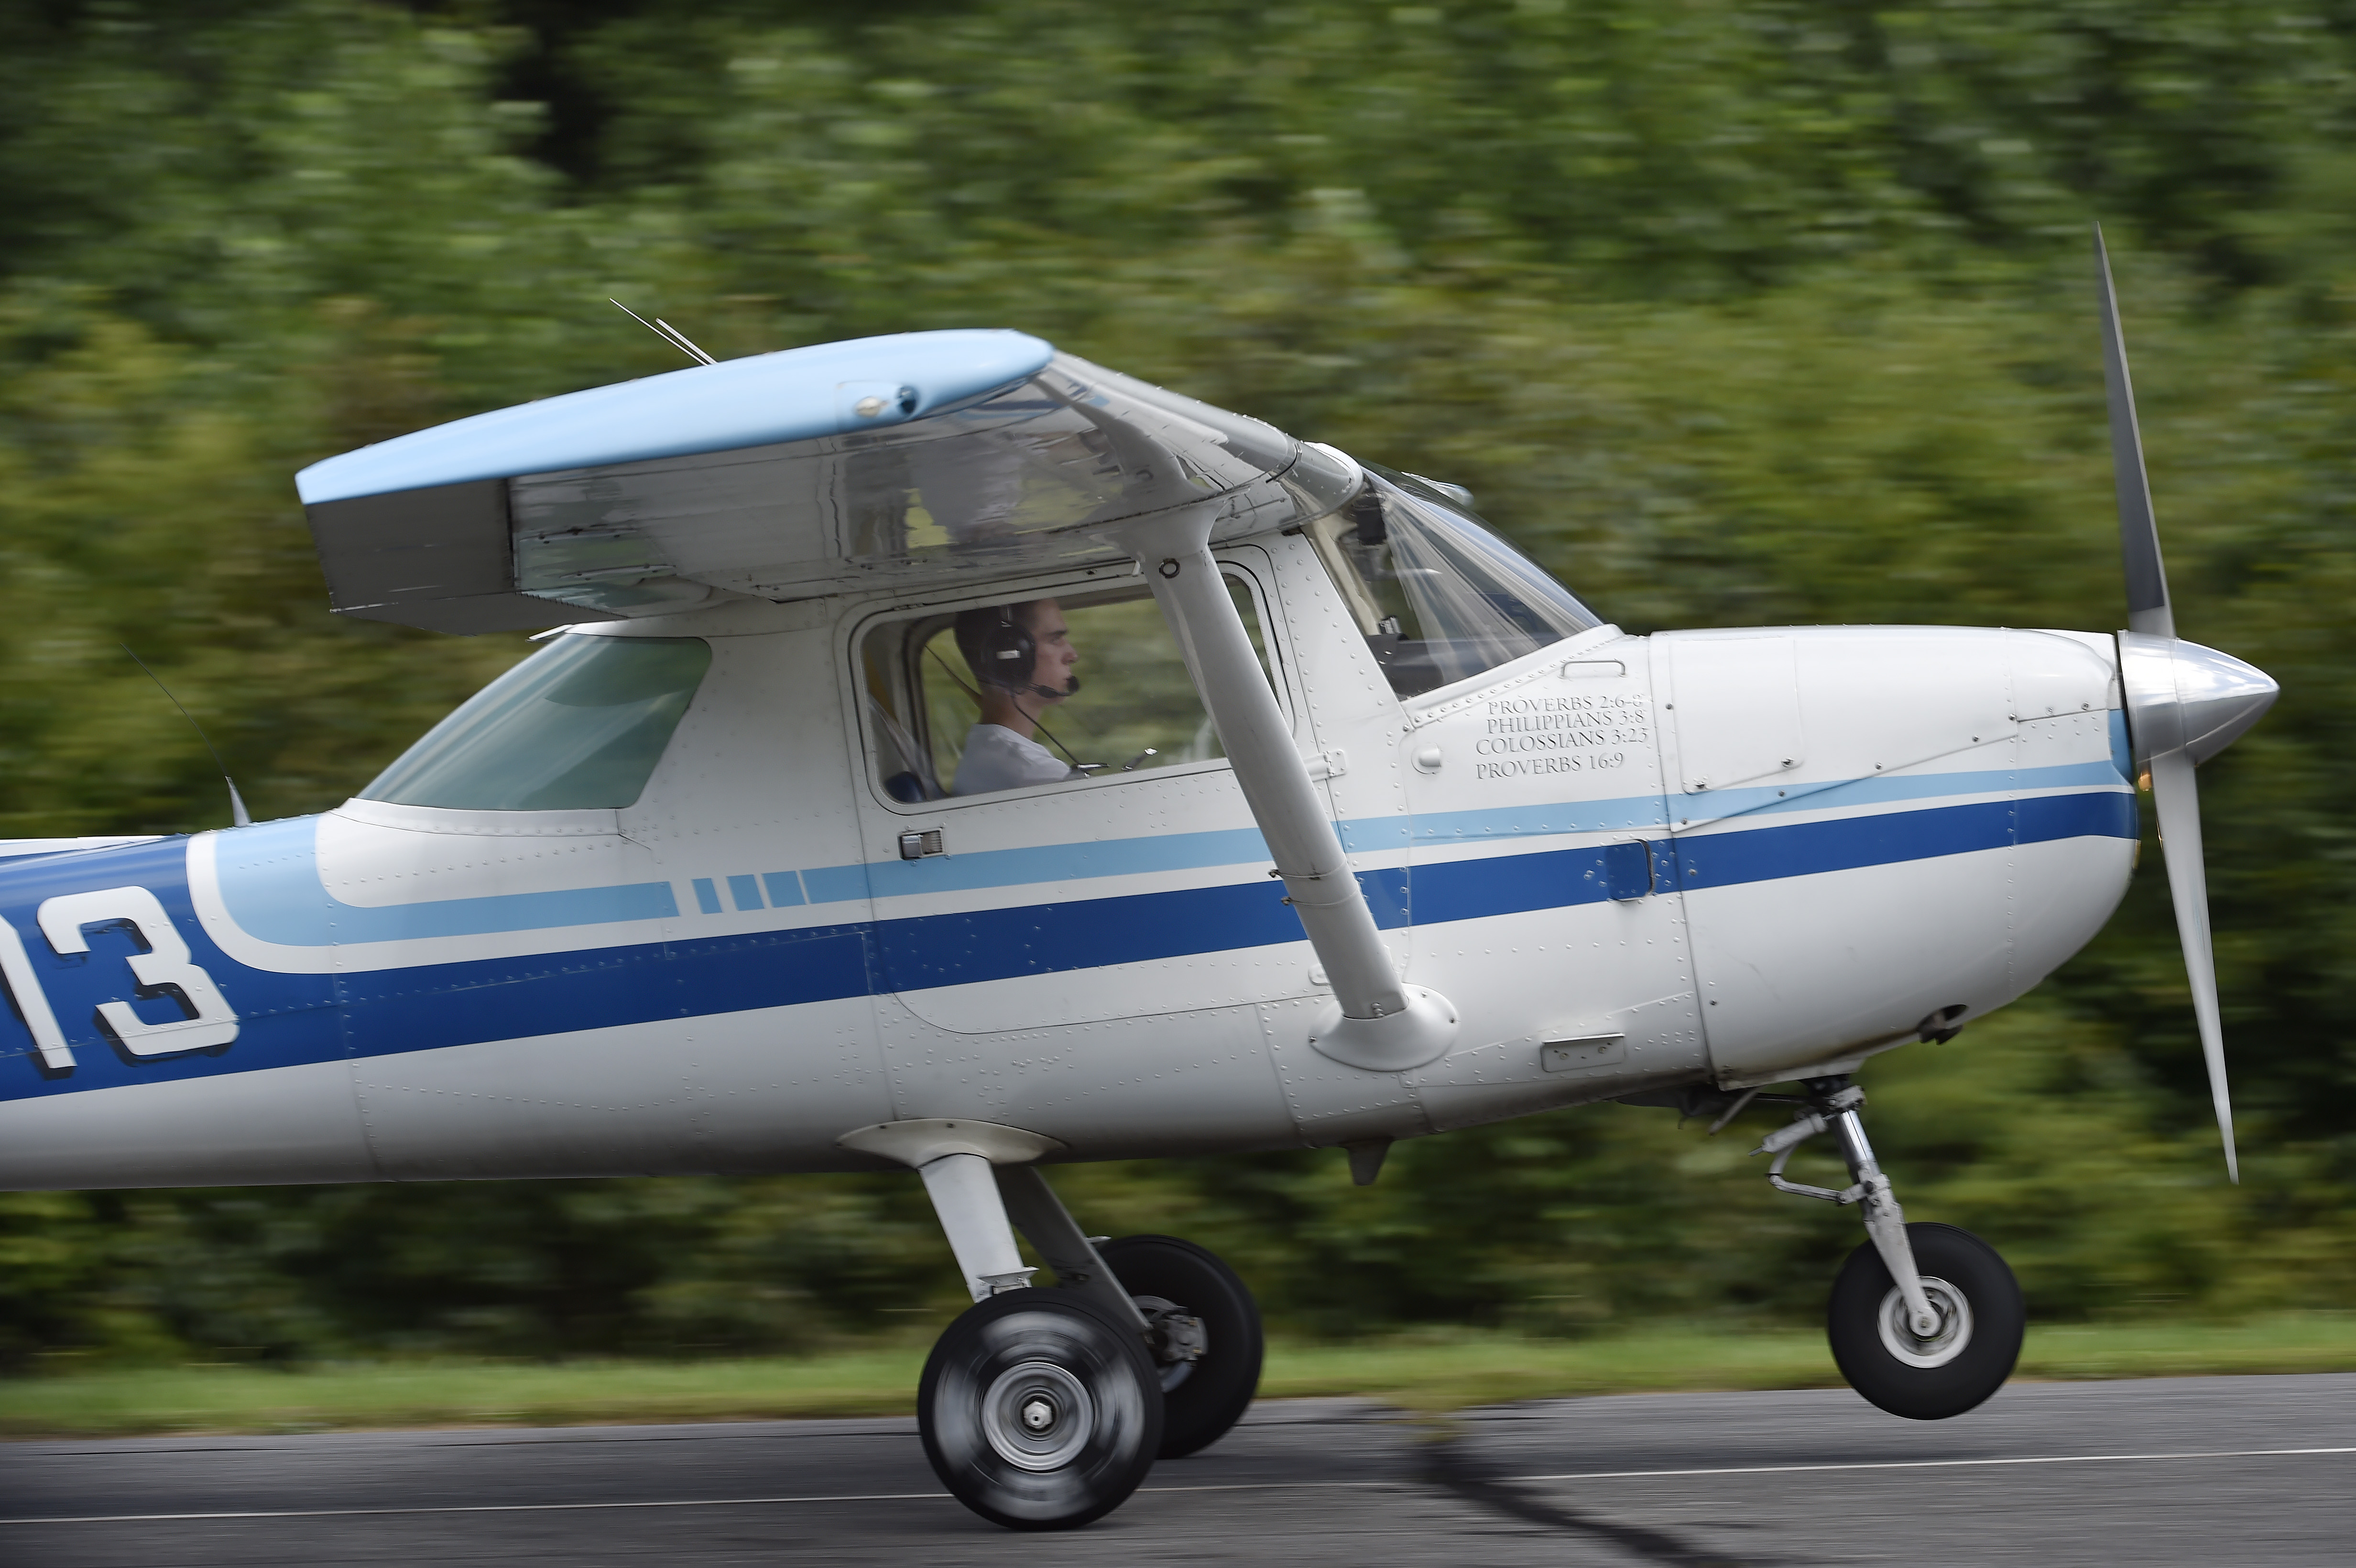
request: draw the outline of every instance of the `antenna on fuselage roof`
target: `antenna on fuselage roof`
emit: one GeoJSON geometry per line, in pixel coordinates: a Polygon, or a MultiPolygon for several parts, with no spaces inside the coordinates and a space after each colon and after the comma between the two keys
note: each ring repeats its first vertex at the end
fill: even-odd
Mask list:
{"type": "Polygon", "coordinates": [[[661,318],[649,321],[609,295],[609,302],[674,346],[681,348],[702,365],[710,366],[717,361],[661,318]]]}
{"type": "Polygon", "coordinates": [[[150,677],[163,693],[190,723],[221,771],[221,775],[228,789],[231,807],[233,826],[241,827],[252,825],[252,817],[220,755],[198,723],[155,672],[125,644],[119,644],[138,667],[150,677]]]}

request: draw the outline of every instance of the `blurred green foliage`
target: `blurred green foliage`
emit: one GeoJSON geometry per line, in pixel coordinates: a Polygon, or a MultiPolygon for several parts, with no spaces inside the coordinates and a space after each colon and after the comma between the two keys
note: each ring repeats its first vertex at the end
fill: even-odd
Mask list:
{"type": "MultiPolygon", "coordinates": [[[[464,413],[672,367],[671,353],[604,304],[616,294],[731,356],[889,329],[1001,324],[1384,462],[1451,479],[1603,613],[1627,626],[1871,620],[2113,627],[2121,616],[2085,223],[2109,225],[2182,628],[2275,673],[2286,695],[2265,726],[2204,772],[2208,854],[2247,1180],[2222,1184],[2164,890],[2147,874],[2098,943],[2008,1015],[1873,1064],[1874,1128],[1912,1214],[1972,1225],[2007,1250],[2044,1317],[2345,1305],[2356,1270],[2351,998],[2356,549],[2356,5],[2348,0],[1864,6],[1839,0],[1465,0],[1430,5],[1174,0],[1147,9],[1056,0],[14,0],[0,22],[0,834],[54,835],[215,827],[226,804],[204,748],[116,646],[130,643],[205,722],[264,816],[316,811],[342,798],[525,646],[330,621],[288,475],[316,458],[464,413]]],[[[514,1354],[813,1349],[880,1324],[937,1322],[958,1292],[916,1182],[831,1178],[0,1196],[0,1351],[283,1359],[406,1349],[514,1354]]],[[[1665,1317],[1800,1320],[1815,1312],[1854,1218],[1768,1192],[1739,1128],[1713,1141],[1660,1114],[1605,1105],[1401,1147],[1377,1187],[1349,1187],[1332,1152],[1068,1172],[1066,1192],[1094,1225],[1193,1234],[1233,1257],[1281,1322],[1312,1333],[1465,1320],[1558,1334],[1665,1317]]]]}

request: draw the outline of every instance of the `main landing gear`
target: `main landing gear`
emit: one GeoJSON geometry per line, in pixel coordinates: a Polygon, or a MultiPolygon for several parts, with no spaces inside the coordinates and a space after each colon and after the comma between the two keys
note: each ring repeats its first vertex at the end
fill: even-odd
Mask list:
{"type": "Polygon", "coordinates": [[[1806,1097],[1790,1123],[1763,1140],[1758,1151],[1775,1155],[1768,1179],[1779,1190],[1860,1207],[1869,1240],[1850,1255],[1836,1280],[1828,1308],[1828,1337],[1836,1362],[1853,1389],[1884,1411],[1910,1419],[1938,1420],[1965,1413],[1988,1399],[2010,1374],[2022,1345],[2026,1312],[2017,1282],[1999,1254],[1970,1232],[1941,1223],[1907,1223],[1867,1139],[1859,1112],[1865,1094],[1842,1076],[1805,1081],[1806,1097]],[[1801,1142],[1828,1130],[1837,1134],[1854,1184],[1838,1191],[1787,1181],[1782,1171],[1801,1142]]]}
{"type": "Polygon", "coordinates": [[[979,1515],[1016,1530],[1062,1530],[1090,1523],[1129,1498],[1158,1458],[1176,1458],[1214,1443],[1239,1419],[1258,1386],[1263,1341],[1257,1307],[1240,1280],[1210,1252],[1177,1238],[1136,1235],[1102,1245],[1081,1232],[1039,1171],[1028,1165],[994,1165],[976,1153],[949,1153],[918,1167],[977,1304],[951,1323],[929,1356],[919,1389],[919,1423],[927,1458],[947,1488],[979,1515]],[[1056,1288],[1033,1288],[1013,1241],[1017,1227],[1056,1275],[1056,1288]]]}
{"type": "Polygon", "coordinates": [[[1256,1392],[1261,1370],[1263,1334],[1256,1305],[1242,1281],[1214,1253],[1192,1243],[1167,1236],[1140,1235],[1110,1241],[1098,1252],[1145,1317],[1164,1410],[1164,1431],[1158,1455],[1166,1460],[1186,1456],[1217,1441],[1239,1420],[1256,1392]]]}

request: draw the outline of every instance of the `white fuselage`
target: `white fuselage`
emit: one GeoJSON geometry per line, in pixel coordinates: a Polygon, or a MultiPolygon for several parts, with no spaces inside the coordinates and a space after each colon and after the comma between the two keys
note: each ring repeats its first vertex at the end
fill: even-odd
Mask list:
{"type": "MultiPolygon", "coordinates": [[[[1403,977],[1446,994],[1462,1017],[1453,1048],[1416,1072],[1375,1073],[1324,1057],[1309,1041],[1327,988],[1224,760],[977,797],[903,804],[880,788],[852,656],[862,624],[905,603],[887,594],[723,607],[580,634],[709,637],[713,665],[638,804],[621,810],[466,812],[355,801],[317,817],[0,863],[0,908],[26,952],[8,984],[38,988],[64,1044],[43,1054],[28,1022],[0,1067],[0,1188],[44,1188],[850,1168],[879,1164],[836,1143],[850,1129],[918,1117],[975,1118],[1053,1138],[1075,1159],[1191,1154],[1408,1136],[1688,1082],[1742,1086],[1830,1070],[2018,997],[2093,936],[2123,893],[2137,831],[2111,638],[2051,632],[1857,627],[1624,635],[1606,626],[1404,703],[1394,695],[1304,540],[1272,535],[1220,552],[1255,602],[1282,705],[1403,977]],[[194,1008],[131,972],[160,912],[237,1021],[230,1038],[109,1035],[102,1003],[169,1022],[194,1008]],[[45,939],[42,906],[78,894],[91,951],[70,955],[45,939]],[[943,853],[903,859],[901,836],[938,830],[943,853]]],[[[996,588],[1008,597],[1069,586],[1045,578],[996,588]]]]}

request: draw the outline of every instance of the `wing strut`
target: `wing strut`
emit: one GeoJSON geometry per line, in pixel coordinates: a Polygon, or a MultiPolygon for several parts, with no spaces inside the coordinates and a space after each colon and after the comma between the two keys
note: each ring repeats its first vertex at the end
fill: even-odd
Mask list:
{"type": "Polygon", "coordinates": [[[1181,649],[1297,914],[1333,986],[1336,1003],[1317,1024],[1312,1042],[1321,1052],[1349,1064],[1377,1072],[1407,1071],[1434,1060],[1448,1049],[1457,1031],[1457,1012],[1444,997],[1398,981],[1369,908],[1269,684],[1207,543],[1215,505],[1208,502],[1162,513],[1116,531],[1115,538],[1134,555],[1181,649]]]}

